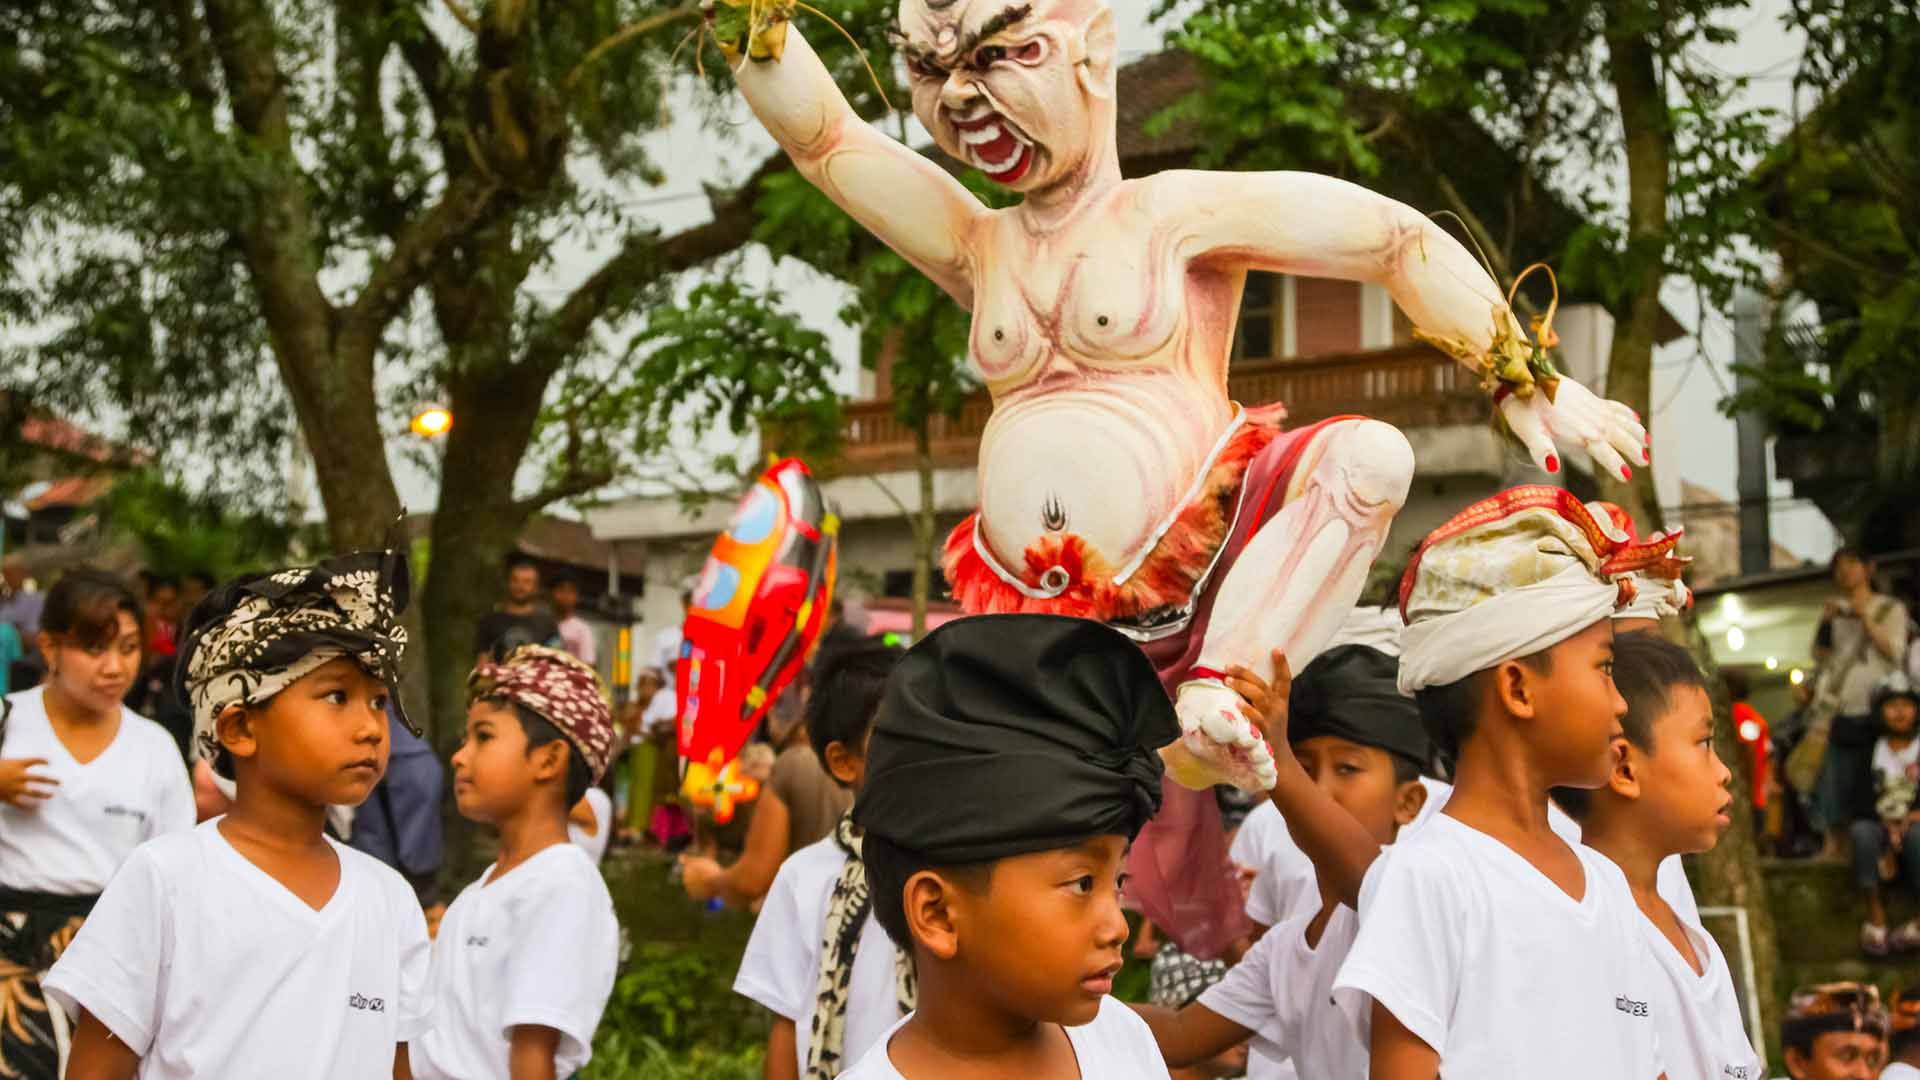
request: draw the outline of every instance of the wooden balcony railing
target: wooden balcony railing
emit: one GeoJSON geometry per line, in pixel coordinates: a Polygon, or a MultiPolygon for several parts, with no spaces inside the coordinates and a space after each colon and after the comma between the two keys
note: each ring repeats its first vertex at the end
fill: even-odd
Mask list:
{"type": "MultiPolygon", "coordinates": [[[[1491,417],[1491,404],[1472,375],[1454,361],[1423,343],[1357,353],[1309,358],[1241,361],[1228,373],[1230,397],[1248,406],[1280,401],[1287,405],[1290,428],[1344,413],[1367,415],[1403,428],[1484,423],[1491,417]]],[[[893,416],[890,400],[856,402],[846,406],[841,459],[836,470],[848,474],[911,468],[914,457],[914,433],[893,416]]],[[[931,433],[931,451],[937,465],[968,465],[977,457],[978,441],[993,407],[986,394],[969,399],[956,419],[936,418],[931,433]]]]}

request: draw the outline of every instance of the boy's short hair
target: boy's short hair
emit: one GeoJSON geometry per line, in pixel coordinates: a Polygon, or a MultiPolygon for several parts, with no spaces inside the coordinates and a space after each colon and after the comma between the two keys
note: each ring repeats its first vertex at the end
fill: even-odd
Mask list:
{"type": "Polygon", "coordinates": [[[905,653],[874,638],[830,652],[814,673],[805,712],[805,724],[810,744],[824,770],[831,775],[827,760],[827,748],[836,741],[851,751],[859,752],[875,718],[887,679],[905,653]]]}
{"type": "Polygon", "coordinates": [[[556,590],[564,586],[574,588],[577,592],[580,588],[580,582],[577,576],[570,571],[562,569],[554,572],[546,577],[544,584],[549,591],[556,590]]]}
{"type": "MultiPolygon", "coordinates": [[[[1679,688],[1707,689],[1707,680],[1688,651],[1651,631],[1636,631],[1616,636],[1614,647],[1614,669],[1613,682],[1627,705],[1627,712],[1621,720],[1624,736],[1630,744],[1647,753],[1653,749],[1653,722],[1670,709],[1673,692],[1679,688]]],[[[1591,810],[1593,792],[1585,789],[1555,788],[1551,797],[1572,817],[1582,821],[1591,810]]]]}
{"type": "MultiPolygon", "coordinates": [[[[1492,668],[1469,675],[1452,683],[1419,689],[1413,694],[1423,723],[1441,761],[1450,767],[1458,758],[1461,746],[1477,733],[1479,716],[1486,681],[1492,668]]],[[[1518,662],[1542,674],[1550,674],[1552,669],[1551,648],[1517,658],[1518,662]]]]}
{"type": "Polygon", "coordinates": [[[911,955],[914,941],[907,923],[904,906],[904,886],[915,875],[929,869],[954,880],[971,893],[982,895],[990,888],[993,869],[998,860],[955,865],[939,865],[925,856],[893,843],[878,835],[870,833],[862,837],[861,859],[866,869],[874,919],[896,945],[911,955]]]}
{"type": "Polygon", "coordinates": [[[554,742],[565,744],[568,755],[568,767],[565,788],[566,807],[571,808],[581,799],[592,784],[591,771],[583,756],[573,745],[571,740],[552,723],[525,705],[500,699],[490,699],[496,705],[508,706],[518,719],[526,737],[528,753],[554,742]]]}
{"type": "Polygon", "coordinates": [[[516,551],[508,555],[505,561],[504,573],[510,576],[514,572],[522,568],[532,569],[538,572],[538,565],[535,559],[524,553],[516,551]]]}
{"type": "Polygon", "coordinates": [[[1852,560],[1865,565],[1872,565],[1873,560],[1862,548],[1852,545],[1846,545],[1837,549],[1830,559],[1828,569],[1830,574],[1844,560],[1852,560]]]}

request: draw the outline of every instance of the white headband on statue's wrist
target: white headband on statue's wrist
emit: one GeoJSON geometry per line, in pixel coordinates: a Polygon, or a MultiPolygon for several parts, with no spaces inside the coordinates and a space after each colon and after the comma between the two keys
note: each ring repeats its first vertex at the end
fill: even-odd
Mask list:
{"type": "Polygon", "coordinates": [[[1575,564],[1542,581],[1502,592],[1463,610],[1416,620],[1402,630],[1398,687],[1403,694],[1449,684],[1502,663],[1548,649],[1613,614],[1621,592],[1616,585],[1598,579],[1587,566],[1575,564]]]}

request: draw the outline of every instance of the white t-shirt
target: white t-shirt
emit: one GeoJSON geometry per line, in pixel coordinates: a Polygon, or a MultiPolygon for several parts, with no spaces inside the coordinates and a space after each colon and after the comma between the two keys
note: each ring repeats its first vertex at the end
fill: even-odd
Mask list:
{"type": "Polygon", "coordinates": [[[317,912],[231,846],[218,829],[218,818],[142,845],[127,860],[43,984],[70,1016],[83,1006],[140,1056],[140,1080],[226,1076],[271,1077],[275,1080],[386,1080],[392,1073],[396,1045],[424,1031],[430,1018],[430,949],[424,918],[414,892],[397,872],[362,852],[329,841],[341,864],[335,894],[317,912]]]}
{"type": "Polygon", "coordinates": [[[1880,1075],[1879,1080],[1920,1080],[1920,1068],[1897,1062],[1889,1065],[1880,1075]]]}
{"type": "Polygon", "coordinates": [[[13,709],[0,750],[0,758],[44,758],[48,764],[32,768],[34,774],[51,776],[60,782],[49,797],[31,809],[0,803],[0,887],[70,896],[99,894],[136,846],[156,836],[193,827],[195,811],[191,781],[173,738],[159,725],[123,708],[118,732],[105,750],[84,766],[76,760],[54,732],[44,706],[44,686],[9,695],[13,709]]]}
{"type": "Polygon", "coordinates": [[[1316,1080],[1368,1080],[1369,1055],[1354,1026],[1346,1022],[1330,1001],[1334,979],[1355,938],[1359,923],[1351,907],[1336,905],[1315,948],[1308,945],[1305,932],[1317,912],[1294,917],[1268,931],[1222,979],[1199,996],[1199,1004],[1253,1032],[1249,1052],[1259,1049],[1268,1060],[1284,1060],[1301,1075],[1316,1080]]]}
{"type": "Polygon", "coordinates": [[[1585,875],[1582,899],[1576,901],[1505,844],[1441,813],[1376,859],[1362,888],[1358,936],[1335,981],[1335,1000],[1360,1031],[1367,1032],[1375,999],[1439,1054],[1442,1075],[1450,1077],[1543,1076],[1574,1080],[1654,1080],[1664,1069],[1650,1003],[1658,976],[1638,925],[1643,921],[1623,874],[1605,855],[1573,844],[1585,875]]]}
{"type": "MultiPolygon", "coordinates": [[[[826,915],[833,889],[847,857],[830,835],[793,853],[779,869],[761,908],[732,989],[795,1023],[799,1073],[804,1075],[817,997],[817,983],[826,915]]],[[[896,991],[895,946],[870,914],[862,929],[850,978],[842,1062],[856,1062],[902,1018],[896,991]]]]}
{"type": "Polygon", "coordinates": [[[511,1029],[521,1025],[545,1025],[561,1033],[555,1055],[555,1075],[568,1077],[589,1063],[594,1035],[613,985],[619,952],[619,930],[609,891],[594,864],[573,844],[553,844],[492,881],[493,866],[465,888],[445,912],[432,953],[431,991],[435,1010],[432,1028],[410,1042],[412,1074],[420,1080],[508,1079],[511,1029]]]}
{"type": "Polygon", "coordinates": [[[597,825],[596,830],[590,834],[582,827],[569,820],[568,834],[571,841],[585,851],[596,866],[601,862],[607,849],[611,833],[612,815],[611,797],[601,788],[589,787],[583,797],[594,815],[597,825]]]}
{"type": "Polygon", "coordinates": [[[1649,950],[1654,956],[1659,977],[1654,980],[1654,1015],[1669,1080],[1766,1080],[1765,1064],[1751,1046],[1726,959],[1716,941],[1695,922],[1682,919],[1682,927],[1704,967],[1697,975],[1676,948],[1644,914],[1638,921],[1649,950]]]}
{"type": "MultiPolygon", "coordinates": [[[[1103,999],[1096,1017],[1085,1025],[1064,1028],[1085,1080],[1170,1080],[1170,1075],[1149,1026],[1134,1011],[1109,996],[1103,999]]],[[[885,1031],[879,1040],[850,1069],[839,1074],[839,1080],[905,1080],[889,1059],[887,1046],[907,1018],[903,1018],[885,1031]]]]}
{"type": "Polygon", "coordinates": [[[1874,782],[1876,809],[1882,818],[1897,818],[1915,809],[1916,794],[1920,792],[1920,738],[1910,739],[1903,749],[1895,749],[1887,738],[1882,737],[1876,740],[1871,757],[1871,770],[1874,782]]]}

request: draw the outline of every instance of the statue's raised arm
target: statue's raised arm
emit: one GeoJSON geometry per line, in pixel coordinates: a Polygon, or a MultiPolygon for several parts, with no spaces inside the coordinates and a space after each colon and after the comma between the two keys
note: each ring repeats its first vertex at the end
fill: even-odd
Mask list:
{"type": "Polygon", "coordinates": [[[1631,479],[1629,462],[1647,462],[1645,430],[1630,408],[1598,399],[1579,383],[1556,376],[1552,394],[1535,395],[1534,349],[1498,287],[1471,253],[1433,220],[1406,205],[1341,179],[1307,172],[1236,173],[1177,170],[1152,177],[1157,203],[1168,217],[1185,223],[1181,239],[1189,257],[1198,264],[1212,262],[1297,275],[1362,281],[1383,286],[1423,336],[1499,387],[1501,410],[1538,465],[1551,474],[1561,470],[1554,444],[1579,447],[1606,473],[1631,479]]]}
{"type": "Polygon", "coordinates": [[[970,234],[985,207],[941,167],[865,122],[853,110],[805,39],[784,20],[762,30],[744,50],[729,50],[737,85],[758,119],[808,179],[851,216],[937,283],[964,306],[971,303],[968,247],[970,234]]]}

